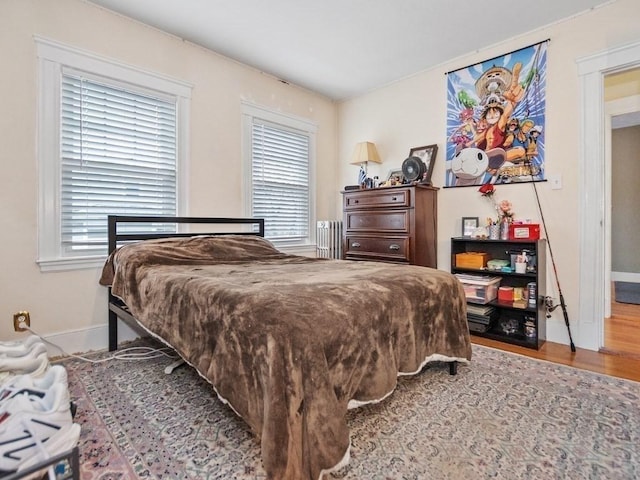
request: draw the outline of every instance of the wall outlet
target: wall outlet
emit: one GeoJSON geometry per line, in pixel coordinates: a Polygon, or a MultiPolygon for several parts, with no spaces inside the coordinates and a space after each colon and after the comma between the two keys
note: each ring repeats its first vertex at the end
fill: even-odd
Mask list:
{"type": "Polygon", "coordinates": [[[22,311],[20,312],[14,313],[13,318],[14,331],[18,332],[27,331],[27,329],[23,326],[30,327],[30,315],[28,311],[22,311]]]}

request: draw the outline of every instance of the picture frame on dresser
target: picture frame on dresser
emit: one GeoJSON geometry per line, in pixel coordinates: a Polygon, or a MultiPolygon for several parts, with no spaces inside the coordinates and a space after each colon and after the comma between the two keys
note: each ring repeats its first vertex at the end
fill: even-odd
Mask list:
{"type": "Polygon", "coordinates": [[[390,180],[395,177],[397,177],[402,181],[404,181],[404,176],[401,168],[396,168],[398,169],[393,169],[389,170],[386,180],[390,180]]]}
{"type": "Polygon", "coordinates": [[[425,173],[420,183],[431,184],[431,180],[433,169],[435,162],[437,154],[438,148],[437,144],[433,144],[429,145],[410,148],[409,156],[417,157],[421,159],[425,165],[426,169],[425,173]]]}

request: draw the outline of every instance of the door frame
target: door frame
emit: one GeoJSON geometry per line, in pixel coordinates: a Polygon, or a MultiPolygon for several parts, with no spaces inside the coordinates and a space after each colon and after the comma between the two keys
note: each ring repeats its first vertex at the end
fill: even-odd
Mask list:
{"type": "Polygon", "coordinates": [[[606,282],[610,277],[610,267],[608,274],[606,269],[607,257],[610,247],[610,234],[606,232],[610,221],[607,209],[607,171],[605,148],[605,123],[604,78],[606,74],[621,72],[640,66],[640,42],[609,49],[602,52],[577,59],[581,104],[581,129],[579,171],[580,265],[579,278],[579,321],[576,326],[576,344],[582,348],[598,351],[604,345],[604,332],[605,304],[610,295],[606,282]]]}
{"type": "Polygon", "coordinates": [[[605,123],[604,133],[605,161],[605,225],[604,223],[606,252],[605,253],[604,281],[605,287],[604,310],[604,318],[609,318],[611,315],[611,304],[612,302],[610,285],[612,280],[612,227],[611,223],[612,217],[612,171],[613,167],[612,162],[612,125],[614,116],[640,112],[640,95],[633,95],[613,100],[605,103],[605,115],[604,119],[605,123]]]}

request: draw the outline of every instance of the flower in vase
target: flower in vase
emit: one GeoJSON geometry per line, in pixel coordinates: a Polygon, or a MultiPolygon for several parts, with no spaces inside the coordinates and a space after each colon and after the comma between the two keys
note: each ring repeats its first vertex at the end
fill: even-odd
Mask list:
{"type": "Polygon", "coordinates": [[[484,184],[480,187],[479,192],[484,196],[489,197],[491,198],[495,192],[495,188],[493,184],[484,184]]]}
{"type": "Polygon", "coordinates": [[[509,223],[513,221],[514,213],[512,203],[507,200],[503,200],[498,203],[495,198],[496,189],[493,184],[483,184],[479,189],[480,193],[491,200],[493,207],[496,211],[497,215],[497,219],[490,217],[487,220],[488,225],[496,225],[505,222],[509,223]]]}
{"type": "Polygon", "coordinates": [[[512,203],[507,200],[502,200],[497,207],[499,218],[501,221],[512,222],[513,220],[514,213],[512,209],[512,203]]]}

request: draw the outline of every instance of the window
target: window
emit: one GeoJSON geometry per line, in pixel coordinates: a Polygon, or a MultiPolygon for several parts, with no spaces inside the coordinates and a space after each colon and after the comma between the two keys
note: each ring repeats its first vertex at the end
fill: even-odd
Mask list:
{"type": "Polygon", "coordinates": [[[61,244],[63,256],[102,254],[106,253],[106,216],[111,213],[137,215],[176,215],[176,114],[175,101],[162,99],[89,79],[80,72],[68,72],[63,69],[62,80],[61,129],[61,244]]]}
{"type": "Polygon", "coordinates": [[[314,175],[315,125],[308,121],[245,104],[243,108],[244,114],[244,131],[247,148],[245,153],[246,177],[246,194],[249,216],[265,219],[265,237],[281,246],[294,246],[309,245],[314,241],[313,220],[314,203],[312,181],[314,175]]]}
{"type": "MultiPolygon", "coordinates": [[[[39,143],[40,181],[39,236],[39,263],[42,270],[74,268],[101,264],[107,252],[107,215],[178,215],[180,171],[185,153],[178,147],[186,142],[183,125],[191,89],[172,81],[38,39],[40,75],[39,143]]],[[[164,225],[152,226],[155,230],[171,228],[164,225]]]]}

